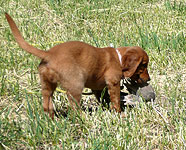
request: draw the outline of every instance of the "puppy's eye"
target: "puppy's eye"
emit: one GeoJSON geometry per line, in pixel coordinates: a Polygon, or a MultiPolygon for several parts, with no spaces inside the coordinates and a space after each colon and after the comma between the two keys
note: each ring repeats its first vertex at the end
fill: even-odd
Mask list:
{"type": "Polygon", "coordinates": [[[147,64],[143,64],[142,66],[146,68],[147,66],[147,64]]]}

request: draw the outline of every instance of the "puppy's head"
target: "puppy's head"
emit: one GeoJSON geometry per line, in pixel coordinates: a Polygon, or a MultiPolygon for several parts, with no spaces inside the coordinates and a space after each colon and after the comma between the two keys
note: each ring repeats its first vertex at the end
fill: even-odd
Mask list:
{"type": "Polygon", "coordinates": [[[143,83],[147,83],[150,79],[147,68],[149,60],[147,53],[141,48],[139,47],[122,47],[124,48],[120,48],[122,53],[122,68],[123,74],[125,78],[130,78],[131,80],[136,81],[141,84],[143,83]]]}

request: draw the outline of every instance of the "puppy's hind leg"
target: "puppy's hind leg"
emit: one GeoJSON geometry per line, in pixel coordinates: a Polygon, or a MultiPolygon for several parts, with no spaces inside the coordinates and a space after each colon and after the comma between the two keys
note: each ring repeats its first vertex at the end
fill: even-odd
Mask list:
{"type": "Polygon", "coordinates": [[[60,72],[60,78],[59,78],[61,86],[62,87],[67,91],[67,95],[70,105],[73,110],[81,110],[79,109],[80,107],[81,96],[86,80],[86,76],[87,76],[83,69],[74,63],[74,60],[71,60],[69,63],[67,59],[64,64],[60,67],[62,68],[60,72]]]}
{"type": "Polygon", "coordinates": [[[80,110],[81,105],[80,107],[81,95],[84,87],[84,83],[82,79],[78,74],[76,77],[77,78],[71,78],[67,81],[64,83],[62,83],[63,87],[65,88],[67,92],[67,96],[71,107],[73,110],[80,110]]]}
{"type": "Polygon", "coordinates": [[[49,115],[53,120],[54,118],[54,109],[52,101],[53,94],[57,86],[57,82],[55,81],[56,79],[55,80],[55,75],[51,70],[46,67],[39,67],[40,76],[42,92],[43,100],[43,108],[45,112],[49,113],[49,115]]]}
{"type": "Polygon", "coordinates": [[[67,91],[67,96],[70,103],[71,108],[74,110],[80,110],[81,105],[80,107],[81,96],[82,90],[78,89],[72,89],[67,91]]]}

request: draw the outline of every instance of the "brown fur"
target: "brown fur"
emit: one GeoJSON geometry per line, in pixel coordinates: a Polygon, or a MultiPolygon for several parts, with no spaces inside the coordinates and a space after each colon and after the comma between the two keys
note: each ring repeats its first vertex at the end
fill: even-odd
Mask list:
{"type": "Polygon", "coordinates": [[[21,48],[34,55],[40,58],[41,62],[39,66],[39,73],[41,81],[42,88],[43,104],[44,111],[49,113],[50,117],[54,118],[54,110],[52,102],[52,97],[53,93],[56,88],[58,83],[67,91],[67,95],[70,102],[72,108],[74,109],[80,106],[81,94],[84,87],[90,88],[94,91],[98,91],[102,90],[107,85],[110,96],[111,102],[111,109],[115,109],[117,112],[121,112],[120,103],[120,81],[122,77],[126,78],[127,77],[140,83],[150,81],[149,75],[147,71],[147,67],[149,59],[146,53],[142,48],[138,47],[122,47],[118,48],[119,51],[122,57],[122,65],[121,65],[116,51],[113,47],[98,48],[82,42],[76,41],[72,41],[57,45],[47,51],[40,50],[28,44],[23,38],[21,34],[13,20],[6,12],[5,14],[6,18],[9,24],[15,38],[21,48]]]}

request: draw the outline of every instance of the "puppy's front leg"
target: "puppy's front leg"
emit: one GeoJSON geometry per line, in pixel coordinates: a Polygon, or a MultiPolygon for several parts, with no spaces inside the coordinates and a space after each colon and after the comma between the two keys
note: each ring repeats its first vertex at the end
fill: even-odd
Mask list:
{"type": "Polygon", "coordinates": [[[119,81],[115,83],[111,82],[107,84],[110,97],[111,104],[110,108],[113,109],[114,109],[118,112],[121,112],[120,103],[120,82],[119,81]]]}

